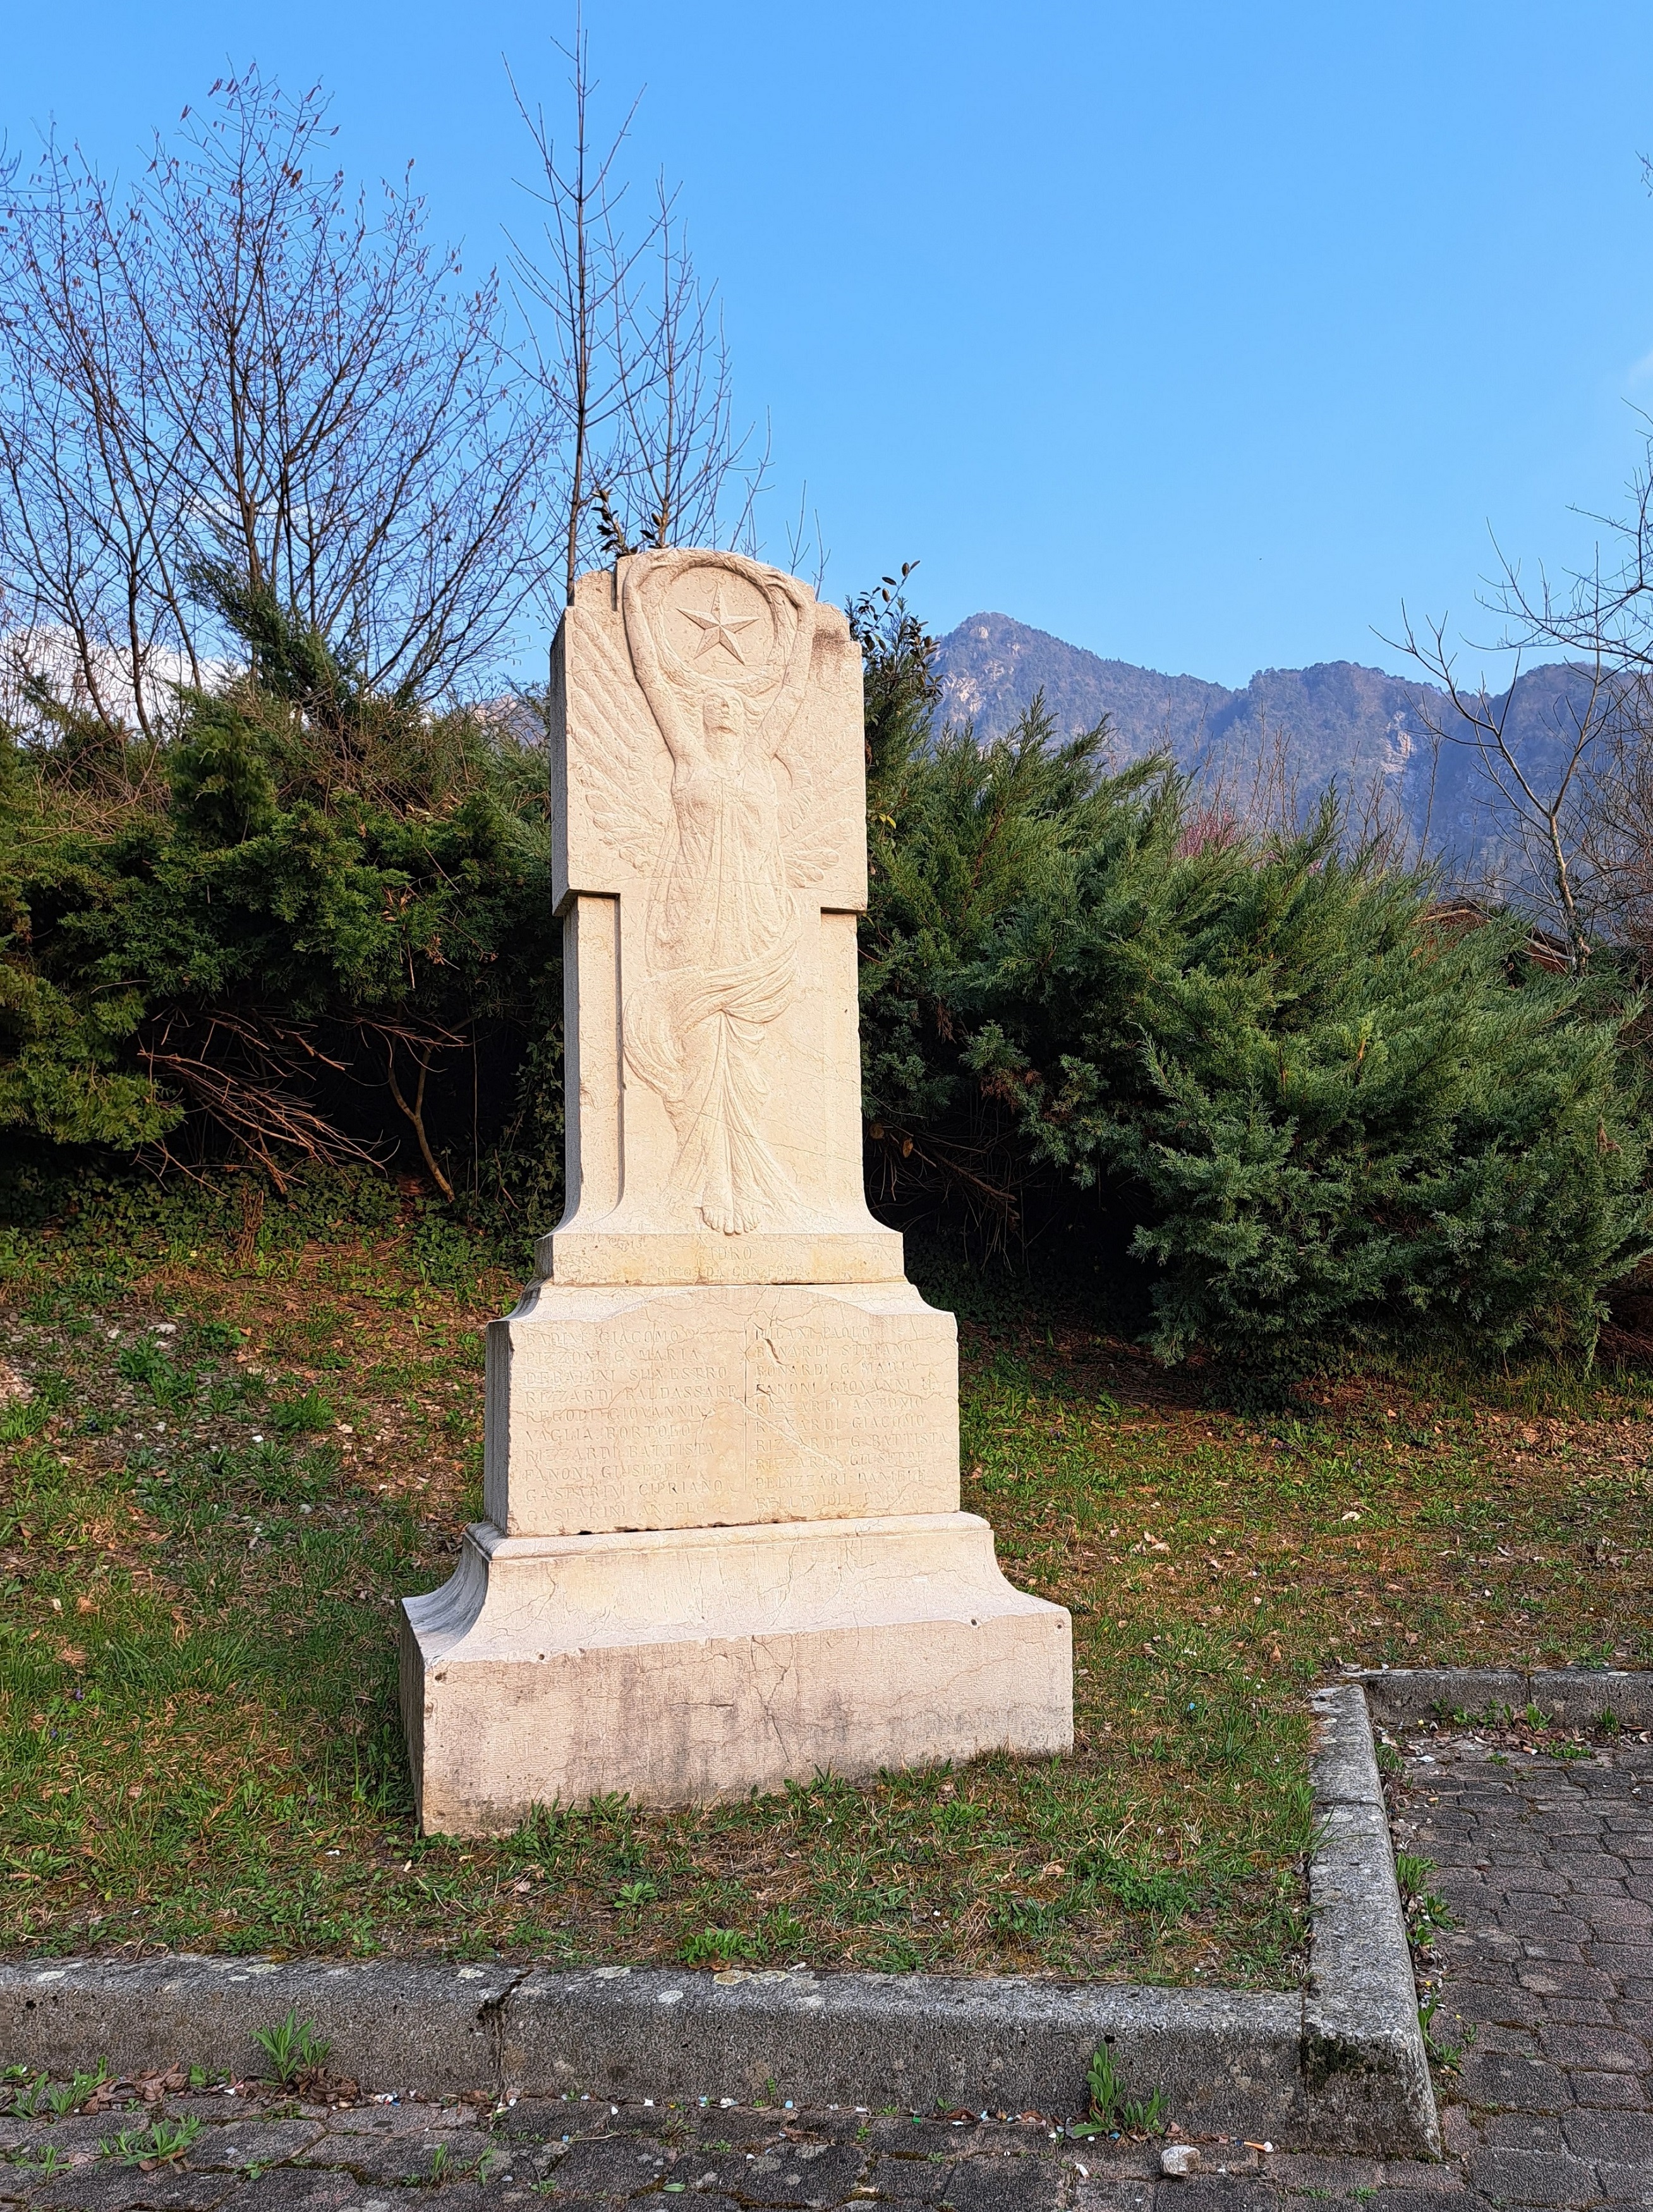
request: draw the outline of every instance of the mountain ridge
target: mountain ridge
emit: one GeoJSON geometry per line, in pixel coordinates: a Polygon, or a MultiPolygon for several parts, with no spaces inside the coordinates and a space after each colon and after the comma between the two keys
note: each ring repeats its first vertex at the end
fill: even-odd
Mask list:
{"type": "Polygon", "coordinates": [[[1199,750],[1249,726],[1264,735],[1271,716],[1310,751],[1304,767],[1345,774],[1364,764],[1393,774],[1414,746],[1431,736],[1428,718],[1447,719],[1450,703],[1436,687],[1346,660],[1319,662],[1300,669],[1259,668],[1245,686],[1231,687],[1188,674],[1170,674],[1095,653],[1003,614],[985,611],[968,617],[939,641],[936,665],[947,719],[971,722],[984,740],[1004,735],[1041,690],[1059,735],[1071,736],[1108,716],[1121,761],[1167,747],[1183,766],[1193,766],[1199,750]]]}
{"type": "MultiPolygon", "coordinates": [[[[1056,735],[1072,737],[1108,718],[1111,758],[1121,768],[1156,750],[1168,750],[1184,771],[1215,774],[1237,793],[1286,773],[1298,803],[1311,802],[1335,781],[1357,800],[1377,793],[1407,827],[1416,851],[1462,882],[1512,883],[1521,872],[1515,823],[1483,776],[1468,725],[1440,688],[1345,660],[1259,670],[1239,689],[1107,658],[1000,613],[984,611],[968,617],[937,642],[941,715],[988,741],[1006,734],[1042,690],[1056,735]]],[[[1570,708],[1578,704],[1581,672],[1562,662],[1524,671],[1510,693],[1509,732],[1523,763],[1540,778],[1568,741],[1570,708]]]]}

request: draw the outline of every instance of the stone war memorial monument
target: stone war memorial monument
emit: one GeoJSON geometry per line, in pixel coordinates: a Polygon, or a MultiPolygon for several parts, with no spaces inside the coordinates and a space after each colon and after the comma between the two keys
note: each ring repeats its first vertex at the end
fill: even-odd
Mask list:
{"type": "Polygon", "coordinates": [[[862,1174],[855,923],[866,898],[861,662],[844,617],[794,578],[731,553],[676,550],[637,554],[580,580],[552,652],[553,896],[564,922],[568,1200],[562,1223],[539,1243],[537,1280],[487,1337],[484,1507],[445,1587],[404,1602],[402,1702],[422,1824],[428,1832],[476,1836],[513,1830],[532,1806],[616,1791],[662,1807],[740,1796],[829,1770],[848,1778],[1001,1748],[1054,1753],[1072,1745],[1071,1621],[1063,1609],[1013,1589],[1000,1572],[988,1523],[959,1510],[957,1328],[904,1279],[902,1240],[866,1210],[862,1174]]]}

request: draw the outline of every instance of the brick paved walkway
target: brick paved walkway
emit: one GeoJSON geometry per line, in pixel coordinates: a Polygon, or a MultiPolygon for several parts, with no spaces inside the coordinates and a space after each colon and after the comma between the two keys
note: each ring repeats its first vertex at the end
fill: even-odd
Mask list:
{"type": "Polygon", "coordinates": [[[1457,1925],[1436,1944],[1443,1990],[1434,2033],[1449,2045],[1474,2028],[1457,2075],[1440,2081],[1445,2138],[1473,2189],[1494,2205],[1572,2208],[1613,2203],[1653,2206],[1653,1748],[1637,1741],[1569,1764],[1474,1736],[1442,1742],[1409,1730],[1405,1796],[1395,1814],[1397,1844],[1431,1857],[1457,1925]]]}
{"type": "Polygon", "coordinates": [[[373,2103],[337,2110],[268,2097],[168,2096],[149,2110],[48,2121],[0,2120],[0,2202],[39,2212],[670,2212],[676,2198],[693,2197],[696,2212],[883,2203],[917,2212],[1303,2212],[1326,2200],[1386,2212],[1481,2212],[1481,2207],[1653,2206],[1653,1750],[1637,1744],[1574,1765],[1517,1756],[1498,1765],[1484,1741],[1450,1744],[1413,1733],[1400,1842],[1433,1858],[1459,1926],[1437,1947],[1444,1987],[1436,2033],[1445,2042],[1476,2028],[1458,2075],[1443,2077],[1449,2160],[1439,2165],[1259,2153],[1237,2142],[1202,2144],[1202,2172],[1186,2182],[1158,2179],[1158,2146],[1062,2142],[1038,2120],[916,2121],[898,2113],[637,2108],[526,2099],[495,2120],[465,2104],[373,2103]],[[148,2172],[99,2153],[119,2129],[143,2127],[158,2115],[202,2123],[183,2162],[148,2172]]]}

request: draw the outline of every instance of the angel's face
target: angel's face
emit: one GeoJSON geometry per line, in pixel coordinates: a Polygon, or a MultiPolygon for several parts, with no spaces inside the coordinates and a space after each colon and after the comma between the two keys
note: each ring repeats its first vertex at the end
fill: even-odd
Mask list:
{"type": "Polygon", "coordinates": [[[702,726],[709,756],[721,765],[731,765],[738,757],[742,732],[738,703],[732,693],[715,688],[706,694],[702,704],[702,726]]]}

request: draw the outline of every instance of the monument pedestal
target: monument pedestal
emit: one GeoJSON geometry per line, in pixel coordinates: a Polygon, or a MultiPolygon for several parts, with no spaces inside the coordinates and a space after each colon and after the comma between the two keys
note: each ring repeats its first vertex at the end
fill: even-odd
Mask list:
{"type": "Polygon", "coordinates": [[[623,1790],[637,1804],[678,1805],[743,1796],[828,1771],[848,1777],[970,1756],[998,1747],[1055,1753],[1070,1747],[1071,1632],[1065,1611],[1012,1589],[997,1569],[989,1525],[973,1515],[954,1513],[582,1536],[508,1538],[484,1522],[466,1531],[459,1571],[441,1589],[407,1601],[402,1674],[424,1828],[461,1836],[511,1831],[535,1803],[583,1803],[591,1795],[623,1790]]]}
{"type": "Polygon", "coordinates": [[[866,902],[860,657],[844,619],[793,579],[732,555],[674,550],[636,556],[580,582],[552,655],[553,896],[563,916],[568,1212],[538,1250],[542,1278],[488,1334],[484,1510],[444,1588],[404,1601],[402,1704],[422,1826],[457,1836],[508,1832],[533,1806],[623,1791],[638,1804],[676,1805],[1000,1750],[1054,1753],[1072,1745],[1071,1623],[1063,1609],[1014,1590],[998,1571],[988,1524],[959,1510],[956,1326],[904,1280],[901,1237],[872,1219],[862,1192],[855,914],[866,902]]]}

